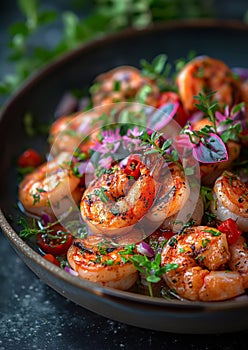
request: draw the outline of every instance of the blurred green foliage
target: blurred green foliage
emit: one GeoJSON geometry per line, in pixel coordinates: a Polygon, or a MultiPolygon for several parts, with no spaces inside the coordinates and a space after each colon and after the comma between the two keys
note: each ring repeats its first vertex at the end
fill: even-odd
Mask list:
{"type": "Polygon", "coordinates": [[[61,13],[59,10],[43,10],[42,3],[38,0],[17,0],[19,8],[23,16],[23,20],[10,26],[9,30],[10,36],[10,55],[9,60],[13,63],[14,69],[13,73],[7,74],[0,83],[0,96],[7,95],[12,93],[34,72],[63,53],[71,50],[81,44],[106,34],[116,32],[130,27],[137,28],[143,28],[156,22],[176,19],[189,18],[209,17],[213,15],[207,1],[199,0],[102,0],[96,0],[92,2],[84,1],[71,0],[71,11],[65,11],[61,13]],[[58,43],[51,48],[40,45],[40,40],[33,40],[53,26],[57,26],[61,21],[61,37],[58,43]],[[87,16],[78,16],[80,6],[82,11],[82,9],[87,8],[87,16]]]}

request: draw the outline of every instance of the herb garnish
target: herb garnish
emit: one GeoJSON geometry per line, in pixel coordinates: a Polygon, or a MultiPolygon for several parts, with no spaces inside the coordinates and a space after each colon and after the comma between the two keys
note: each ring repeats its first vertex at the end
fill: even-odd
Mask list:
{"type": "Polygon", "coordinates": [[[149,260],[147,256],[143,255],[137,255],[139,254],[134,255],[128,259],[134,264],[134,265],[136,269],[144,275],[148,283],[148,287],[150,296],[153,297],[152,283],[157,283],[160,281],[163,274],[179,267],[179,265],[174,263],[166,264],[165,266],[161,266],[161,253],[157,253],[154,259],[153,260],[149,260]]]}

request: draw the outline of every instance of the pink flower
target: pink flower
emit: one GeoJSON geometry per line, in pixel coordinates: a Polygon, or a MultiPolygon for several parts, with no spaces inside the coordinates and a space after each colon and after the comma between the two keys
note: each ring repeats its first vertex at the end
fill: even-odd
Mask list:
{"type": "Polygon", "coordinates": [[[111,130],[107,130],[102,132],[103,141],[101,142],[106,143],[115,143],[116,141],[120,141],[121,139],[120,133],[120,129],[116,129],[115,131],[111,130]]]}
{"type": "Polygon", "coordinates": [[[133,130],[131,129],[128,130],[127,135],[123,136],[123,146],[130,151],[136,150],[137,151],[141,142],[141,141],[139,138],[142,133],[143,132],[140,132],[138,127],[136,126],[133,130]]]}

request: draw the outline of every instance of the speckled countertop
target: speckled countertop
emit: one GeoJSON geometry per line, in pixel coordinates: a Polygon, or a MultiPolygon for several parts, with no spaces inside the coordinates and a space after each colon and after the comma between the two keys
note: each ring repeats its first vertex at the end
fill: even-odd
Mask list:
{"type": "MultiPolygon", "coordinates": [[[[247,349],[248,330],[242,332],[231,334],[201,335],[185,335],[159,332],[137,328],[113,321],[100,316],[78,306],[63,297],[39,280],[18,257],[2,233],[0,231],[0,350],[6,350],[19,349],[24,350],[35,349],[39,350],[52,349],[68,350],[89,349],[155,349],[182,350],[186,349],[199,350],[218,350],[247,349]]],[[[16,19],[15,7],[2,7],[4,0],[1,4],[0,19],[0,44],[3,48],[7,41],[5,27],[16,19]]],[[[1,49],[0,54],[1,72],[7,68],[6,60],[7,56],[5,50],[1,49]]],[[[234,15],[239,18],[241,9],[239,6],[240,12],[234,15]]],[[[244,4],[246,1],[237,1],[244,4]]],[[[235,1],[236,11],[238,6],[235,1]]]]}
{"type": "Polygon", "coordinates": [[[2,233],[0,234],[0,350],[10,350],[14,349],[29,350],[34,349],[38,350],[53,349],[67,350],[92,349],[106,350],[119,349],[151,349],[182,350],[186,349],[195,350],[230,350],[234,349],[247,350],[248,330],[232,334],[202,335],[187,335],[159,332],[137,328],[107,319],[76,305],[63,297],[46,285],[34,275],[18,257],[2,233]]]}

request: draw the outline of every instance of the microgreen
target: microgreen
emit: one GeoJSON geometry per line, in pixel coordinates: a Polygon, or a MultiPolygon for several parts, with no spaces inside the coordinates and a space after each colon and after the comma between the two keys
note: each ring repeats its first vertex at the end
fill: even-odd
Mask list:
{"type": "Polygon", "coordinates": [[[216,229],[205,229],[202,231],[209,233],[211,233],[212,236],[220,236],[221,234],[221,232],[216,229]]]}
{"type": "Polygon", "coordinates": [[[97,196],[99,196],[100,200],[105,203],[109,202],[110,201],[109,197],[104,193],[107,192],[107,189],[103,187],[100,188],[96,189],[95,188],[94,194],[97,196]]]}
{"type": "Polygon", "coordinates": [[[219,109],[219,105],[218,102],[214,101],[212,101],[213,99],[214,94],[215,96],[216,91],[214,91],[207,93],[201,92],[196,96],[194,96],[195,100],[197,100],[200,102],[195,104],[195,106],[201,111],[205,113],[206,117],[208,117],[211,122],[212,122],[215,133],[217,133],[217,128],[216,123],[215,112],[219,109]]]}
{"type": "Polygon", "coordinates": [[[208,210],[212,200],[215,198],[213,198],[212,189],[209,187],[205,186],[201,186],[200,192],[201,194],[201,196],[203,200],[205,210],[208,210]]]}
{"type": "Polygon", "coordinates": [[[151,297],[153,296],[152,283],[158,283],[161,279],[162,275],[165,273],[175,269],[178,268],[178,264],[172,263],[161,266],[161,253],[157,253],[154,259],[150,260],[147,256],[143,255],[136,254],[131,257],[130,256],[130,261],[134,264],[135,268],[144,275],[148,283],[148,285],[149,293],[151,297]]]}
{"type": "Polygon", "coordinates": [[[173,140],[169,138],[170,139],[164,140],[162,134],[156,131],[153,131],[151,135],[146,131],[140,136],[142,142],[140,146],[149,146],[149,148],[145,153],[146,155],[151,154],[157,154],[164,158],[166,161],[171,162],[177,162],[179,158],[176,150],[172,149],[171,148],[173,140]]]}

